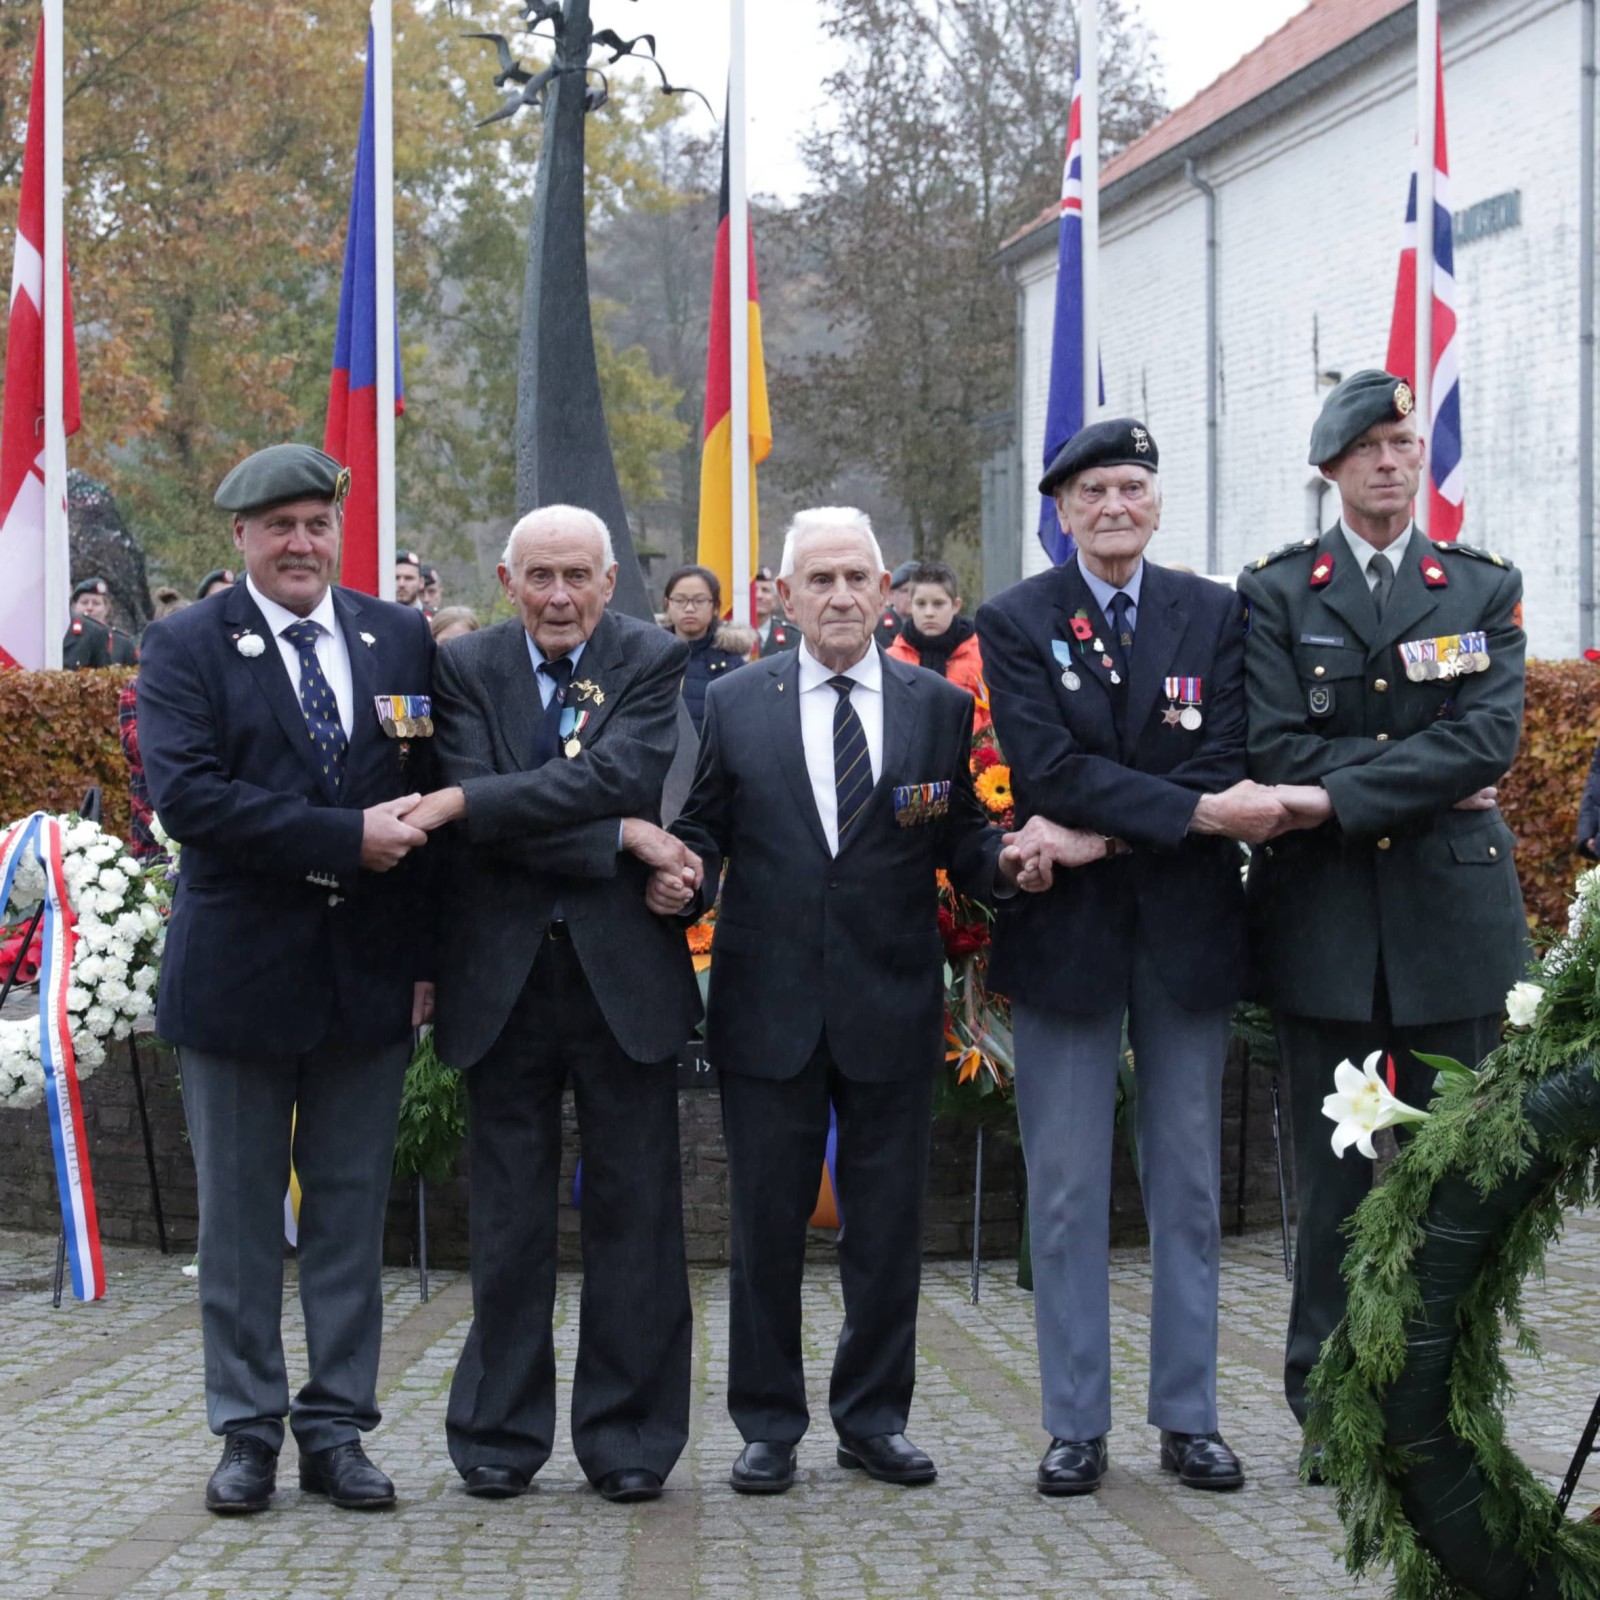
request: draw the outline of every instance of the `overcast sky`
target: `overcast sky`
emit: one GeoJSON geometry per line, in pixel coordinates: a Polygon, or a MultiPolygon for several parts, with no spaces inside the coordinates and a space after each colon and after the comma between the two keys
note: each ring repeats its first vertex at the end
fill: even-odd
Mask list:
{"type": "MultiPolygon", "coordinates": [[[[834,50],[820,28],[823,0],[746,0],[750,118],[749,181],[752,190],[790,199],[804,187],[805,176],[796,141],[822,110],[822,81],[835,64],[834,50]]],[[[1227,0],[1227,5],[1198,5],[1195,0],[1133,0],[1155,39],[1169,106],[1180,106],[1305,6],[1305,0],[1227,0]]],[[[599,25],[615,27],[624,33],[655,32],[666,71],[676,81],[691,83],[719,106],[727,65],[728,0],[595,0],[593,12],[599,25]]]]}

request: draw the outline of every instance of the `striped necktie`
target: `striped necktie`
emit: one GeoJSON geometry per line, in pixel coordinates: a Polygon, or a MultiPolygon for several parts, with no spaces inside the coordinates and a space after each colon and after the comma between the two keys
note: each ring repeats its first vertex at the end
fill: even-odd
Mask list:
{"type": "Polygon", "coordinates": [[[300,667],[299,698],[310,736],[317,749],[324,775],[329,776],[336,794],[342,786],[348,743],[340,718],[335,696],[324,674],[317,655],[317,640],[326,632],[320,623],[305,618],[283,629],[281,635],[297,651],[300,667]]]}
{"type": "Polygon", "coordinates": [[[867,740],[862,723],[850,700],[854,680],[845,675],[835,675],[828,680],[838,697],[833,720],[833,743],[836,787],[838,852],[842,852],[871,795],[874,785],[867,740]]]}

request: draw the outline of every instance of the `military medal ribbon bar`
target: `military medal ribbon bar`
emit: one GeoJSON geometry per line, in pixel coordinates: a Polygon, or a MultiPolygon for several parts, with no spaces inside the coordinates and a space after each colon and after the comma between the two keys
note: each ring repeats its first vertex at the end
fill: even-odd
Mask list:
{"type": "Polygon", "coordinates": [[[929,783],[895,786],[892,795],[895,822],[902,827],[909,827],[947,815],[949,808],[950,780],[929,783]]]}
{"type": "Polygon", "coordinates": [[[1200,677],[1182,676],[1170,676],[1164,679],[1164,693],[1169,702],[1168,710],[1163,719],[1165,726],[1178,725],[1188,731],[1194,731],[1201,727],[1204,718],[1200,708],[1202,697],[1202,681],[1200,677]]]}
{"type": "Polygon", "coordinates": [[[430,737],[433,733],[430,696],[378,695],[373,698],[382,729],[389,737],[405,740],[418,737],[430,737]]]}

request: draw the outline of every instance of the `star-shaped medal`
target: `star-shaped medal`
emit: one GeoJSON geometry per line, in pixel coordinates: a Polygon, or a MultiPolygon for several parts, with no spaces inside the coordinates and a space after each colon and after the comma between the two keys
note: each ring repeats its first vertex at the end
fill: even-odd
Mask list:
{"type": "Polygon", "coordinates": [[[1170,705],[1163,713],[1163,726],[1176,726],[1181,724],[1181,709],[1175,705],[1170,705]]]}

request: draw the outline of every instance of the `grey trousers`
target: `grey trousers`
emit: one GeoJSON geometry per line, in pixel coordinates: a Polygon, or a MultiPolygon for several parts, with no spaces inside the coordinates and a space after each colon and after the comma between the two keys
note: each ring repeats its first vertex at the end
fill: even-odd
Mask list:
{"type": "Polygon", "coordinates": [[[1217,1297],[1220,1244],[1220,1099],[1231,1007],[1191,1013],[1174,1002],[1142,950],[1136,954],[1128,995],[1107,997],[1110,1010],[1073,1015],[1020,1004],[1013,1005],[1018,1113],[1026,1163],[1044,1428],[1052,1437],[1086,1441],[1108,1432],[1111,1419],[1108,1251],[1111,1174],[1119,1047],[1125,1009],[1135,1061],[1141,1187],[1151,1240],[1153,1282],[1147,1422],[1165,1430],[1204,1434],[1217,1428],[1216,1386],[1217,1297]]]}
{"type": "Polygon", "coordinates": [[[409,1035],[382,1047],[354,1046],[333,1035],[303,1056],[220,1055],[179,1047],[184,1102],[198,1179],[200,1289],[208,1421],[215,1434],[250,1433],[276,1451],[282,1446],[286,1413],[303,1453],[347,1442],[379,1423],[376,1386],[382,1319],[382,1239],[402,1085],[411,1050],[409,1035]],[[298,1235],[299,1286],[308,1346],[308,1379],[291,1404],[281,1334],[285,1198],[290,1170],[291,1153],[302,1191],[298,1235]]]}

